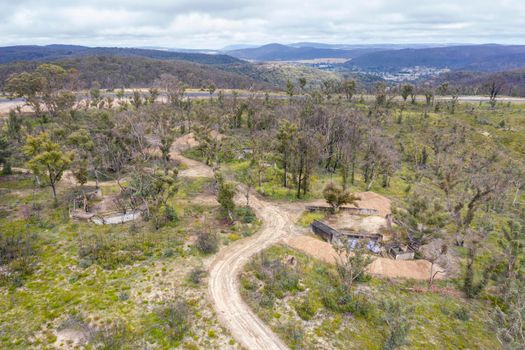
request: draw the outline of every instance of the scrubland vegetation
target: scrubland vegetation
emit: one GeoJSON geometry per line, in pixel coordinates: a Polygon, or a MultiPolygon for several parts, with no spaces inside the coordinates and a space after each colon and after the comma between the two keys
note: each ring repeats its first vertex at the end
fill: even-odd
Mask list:
{"type": "MultiPolygon", "coordinates": [[[[364,98],[357,84],[324,82],[318,90],[305,79],[287,81],[286,99],[248,97],[222,93],[199,100],[184,99],[184,84],[171,74],[161,75],[147,94],[136,91],[131,98],[105,96],[95,85],[86,99],[78,101],[72,92],[78,73],[48,64],[7,79],[4,89],[13,96],[23,97],[34,112],[12,111],[1,120],[0,157],[4,172],[0,180],[0,344],[6,348],[49,347],[74,342],[108,348],[223,348],[239,346],[219,324],[206,296],[206,261],[224,245],[255,233],[260,223],[249,205],[254,192],[269,200],[292,201],[330,197],[335,212],[342,201],[351,202],[353,191],[376,191],[395,201],[393,239],[413,247],[421,257],[420,247],[439,240],[461,265],[447,280],[432,283],[380,280],[363,274],[363,260],[352,259],[333,268],[281,246],[271,248],[250,262],[241,276],[242,293],[259,316],[293,348],[523,348],[524,229],[523,192],[525,141],[524,105],[500,103],[496,92],[489,103],[459,103],[457,93],[444,85],[436,91],[426,90],[426,102],[416,100],[414,87],[392,89],[378,83],[373,98],[364,98]],[[119,214],[140,211],[143,219],[124,224],[99,226],[89,221],[72,218],[72,212],[104,214],[103,203],[119,214]],[[215,178],[190,177],[179,152],[213,167],[215,178]],[[448,95],[449,100],[434,100],[434,95],[448,95]],[[288,256],[298,260],[290,266],[288,256]]],[[[313,218],[303,217],[305,226],[313,218]]]]}
{"type": "Polygon", "coordinates": [[[344,289],[345,278],[335,267],[322,263],[293,250],[280,246],[275,246],[257,256],[246,268],[241,277],[242,291],[250,305],[264,321],[271,325],[272,329],[282,337],[292,349],[336,348],[341,349],[392,349],[400,347],[434,349],[440,349],[444,346],[452,348],[470,348],[474,343],[476,348],[496,349],[501,347],[486,321],[490,316],[490,306],[483,300],[462,300],[454,290],[458,287],[454,282],[439,282],[440,292],[426,292],[424,283],[413,281],[387,281],[367,276],[360,277],[352,291],[344,289]],[[297,259],[295,264],[290,264],[287,260],[291,255],[297,259]]]}

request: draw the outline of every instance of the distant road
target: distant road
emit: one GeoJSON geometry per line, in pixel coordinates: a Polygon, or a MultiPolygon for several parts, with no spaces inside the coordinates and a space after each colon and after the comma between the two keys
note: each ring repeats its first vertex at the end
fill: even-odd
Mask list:
{"type": "MultiPolygon", "coordinates": [[[[9,112],[9,110],[24,105],[25,100],[21,98],[9,99],[0,96],[0,114],[9,112]]],[[[485,96],[460,96],[458,101],[472,103],[489,102],[489,97],[485,96]]],[[[207,91],[191,91],[185,93],[184,96],[191,99],[208,98],[211,96],[207,91]]],[[[237,93],[237,97],[244,99],[251,97],[265,98],[265,92],[258,91],[253,93],[241,91],[237,93]]],[[[497,102],[525,103],[525,97],[509,97],[503,96],[497,98],[497,102]]],[[[288,99],[287,95],[273,93],[269,93],[269,98],[274,99],[288,99]]],[[[435,97],[435,101],[446,101],[451,100],[451,96],[445,96],[441,97],[435,97]]],[[[103,94],[104,97],[111,97],[116,99],[116,92],[108,92],[103,94]]],[[[124,97],[128,99],[132,97],[134,93],[126,92],[124,97]]],[[[232,97],[233,95],[232,91],[225,91],[224,96],[232,97]]],[[[425,101],[424,97],[419,96],[415,99],[418,101],[425,101]]],[[[212,96],[217,99],[219,93],[215,92],[212,96]]],[[[373,95],[365,95],[365,98],[372,99],[373,95]]],[[[300,97],[300,95],[296,95],[296,99],[300,97]]],[[[85,95],[77,94],[81,97],[85,95]]],[[[397,100],[402,99],[399,96],[397,100]]]]}

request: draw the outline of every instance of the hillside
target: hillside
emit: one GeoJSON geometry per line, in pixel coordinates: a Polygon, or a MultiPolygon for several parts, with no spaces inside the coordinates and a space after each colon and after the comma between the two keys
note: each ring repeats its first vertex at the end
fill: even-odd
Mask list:
{"type": "MultiPolygon", "coordinates": [[[[80,88],[90,88],[94,82],[100,83],[103,88],[140,87],[151,85],[156,78],[165,73],[171,74],[176,76],[187,85],[196,88],[206,86],[211,82],[219,88],[228,88],[245,89],[250,88],[261,89],[284,88],[288,79],[295,83],[299,78],[305,78],[310,85],[316,85],[325,80],[340,80],[340,75],[334,72],[329,72],[303,65],[294,65],[282,63],[251,63],[240,61],[238,63],[218,65],[209,65],[177,60],[161,60],[130,56],[126,57],[106,56],[83,56],[58,60],[52,62],[66,68],[76,68],[80,73],[80,88]]],[[[10,74],[26,71],[32,71],[40,64],[47,61],[31,61],[5,64],[0,64],[0,90],[10,74]]],[[[359,77],[355,80],[362,81],[359,77]]]]}
{"type": "Polygon", "coordinates": [[[199,53],[179,52],[132,48],[100,47],[93,48],[89,47],[72,45],[56,45],[40,46],[32,45],[30,46],[20,46],[0,47],[0,64],[21,61],[51,61],[74,57],[99,55],[110,56],[128,57],[133,56],[167,60],[181,60],[204,64],[227,64],[241,62],[237,59],[228,55],[218,54],[216,55],[199,53]]]}
{"type": "Polygon", "coordinates": [[[275,43],[253,48],[248,48],[229,51],[227,53],[232,56],[241,59],[260,61],[291,61],[324,58],[343,58],[350,59],[366,53],[377,51],[377,49],[369,48],[350,50],[346,50],[330,48],[308,47],[303,46],[299,47],[295,47],[275,43]]]}
{"type": "MultiPolygon", "coordinates": [[[[212,83],[221,88],[233,88],[268,87],[269,85],[262,83],[258,79],[237,73],[233,71],[227,71],[216,66],[200,64],[185,61],[169,60],[159,60],[140,57],[90,56],[85,56],[54,61],[52,62],[65,68],[76,68],[80,74],[80,86],[84,88],[90,88],[95,81],[100,83],[102,88],[141,87],[151,85],[156,78],[165,73],[175,75],[183,82],[192,87],[203,87],[212,83]]],[[[0,90],[10,74],[26,71],[32,71],[43,62],[35,61],[0,65],[0,90]]]]}
{"type": "Polygon", "coordinates": [[[448,68],[452,70],[459,70],[492,72],[508,70],[525,67],[525,46],[481,45],[473,45],[471,46],[460,46],[414,49],[390,50],[370,53],[362,55],[345,64],[347,67],[356,68],[364,70],[395,71],[407,67],[422,66],[438,68],[448,68]]]}
{"type": "Polygon", "coordinates": [[[337,73],[333,72],[325,71],[312,67],[304,65],[296,65],[287,63],[273,62],[265,63],[241,64],[226,65],[220,68],[228,71],[237,73],[255,80],[261,83],[266,83],[272,86],[277,87],[284,88],[288,80],[296,83],[301,78],[305,78],[310,86],[317,85],[326,80],[340,80],[341,76],[337,73]]]}
{"type": "Polygon", "coordinates": [[[437,87],[444,82],[448,82],[450,86],[457,88],[464,94],[486,94],[487,86],[493,81],[502,86],[500,95],[515,96],[525,96],[525,69],[520,69],[494,73],[488,72],[478,72],[460,71],[443,74],[430,82],[437,87]]]}

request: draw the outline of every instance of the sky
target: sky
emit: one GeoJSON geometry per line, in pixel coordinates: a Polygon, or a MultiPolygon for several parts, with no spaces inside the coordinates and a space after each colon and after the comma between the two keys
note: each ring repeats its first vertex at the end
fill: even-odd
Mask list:
{"type": "Polygon", "coordinates": [[[525,0],[340,0],[224,0],[220,1],[206,0],[0,0],[0,46],[35,44],[41,45],[55,43],[94,46],[197,48],[219,49],[227,45],[305,42],[319,42],[344,44],[413,43],[482,43],[525,44],[525,0]]]}

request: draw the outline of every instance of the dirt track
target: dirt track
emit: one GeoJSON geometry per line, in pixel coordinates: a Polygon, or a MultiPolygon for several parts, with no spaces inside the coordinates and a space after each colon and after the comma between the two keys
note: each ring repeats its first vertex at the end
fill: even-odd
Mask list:
{"type": "MultiPolygon", "coordinates": [[[[248,349],[289,349],[255,314],[243,300],[239,291],[239,275],[243,267],[250,259],[254,255],[293,232],[295,219],[299,212],[288,210],[281,206],[264,201],[251,195],[250,204],[263,224],[262,228],[254,235],[248,238],[234,242],[219,252],[214,258],[209,267],[209,292],[220,322],[227,327],[238,342],[248,349]]],[[[184,157],[179,153],[185,148],[187,139],[175,143],[170,156],[188,166],[187,170],[180,171],[179,175],[185,177],[210,177],[214,175],[211,168],[199,162],[184,157]]]]}
{"type": "Polygon", "coordinates": [[[238,276],[244,266],[252,256],[271,245],[276,243],[286,236],[293,232],[294,215],[277,205],[272,204],[256,198],[252,198],[251,205],[264,224],[257,234],[249,238],[238,241],[219,252],[210,266],[209,291],[216,308],[219,318],[223,324],[227,325],[235,339],[249,349],[287,349],[287,347],[251,310],[242,299],[239,290],[239,283],[238,276]]]}
{"type": "Polygon", "coordinates": [[[198,144],[191,133],[177,139],[172,146],[170,150],[170,158],[174,160],[178,161],[186,165],[187,169],[182,170],[179,172],[179,176],[186,177],[213,177],[213,173],[212,169],[201,162],[190,159],[185,157],[181,155],[181,152],[188,148],[196,146],[198,144]]]}

